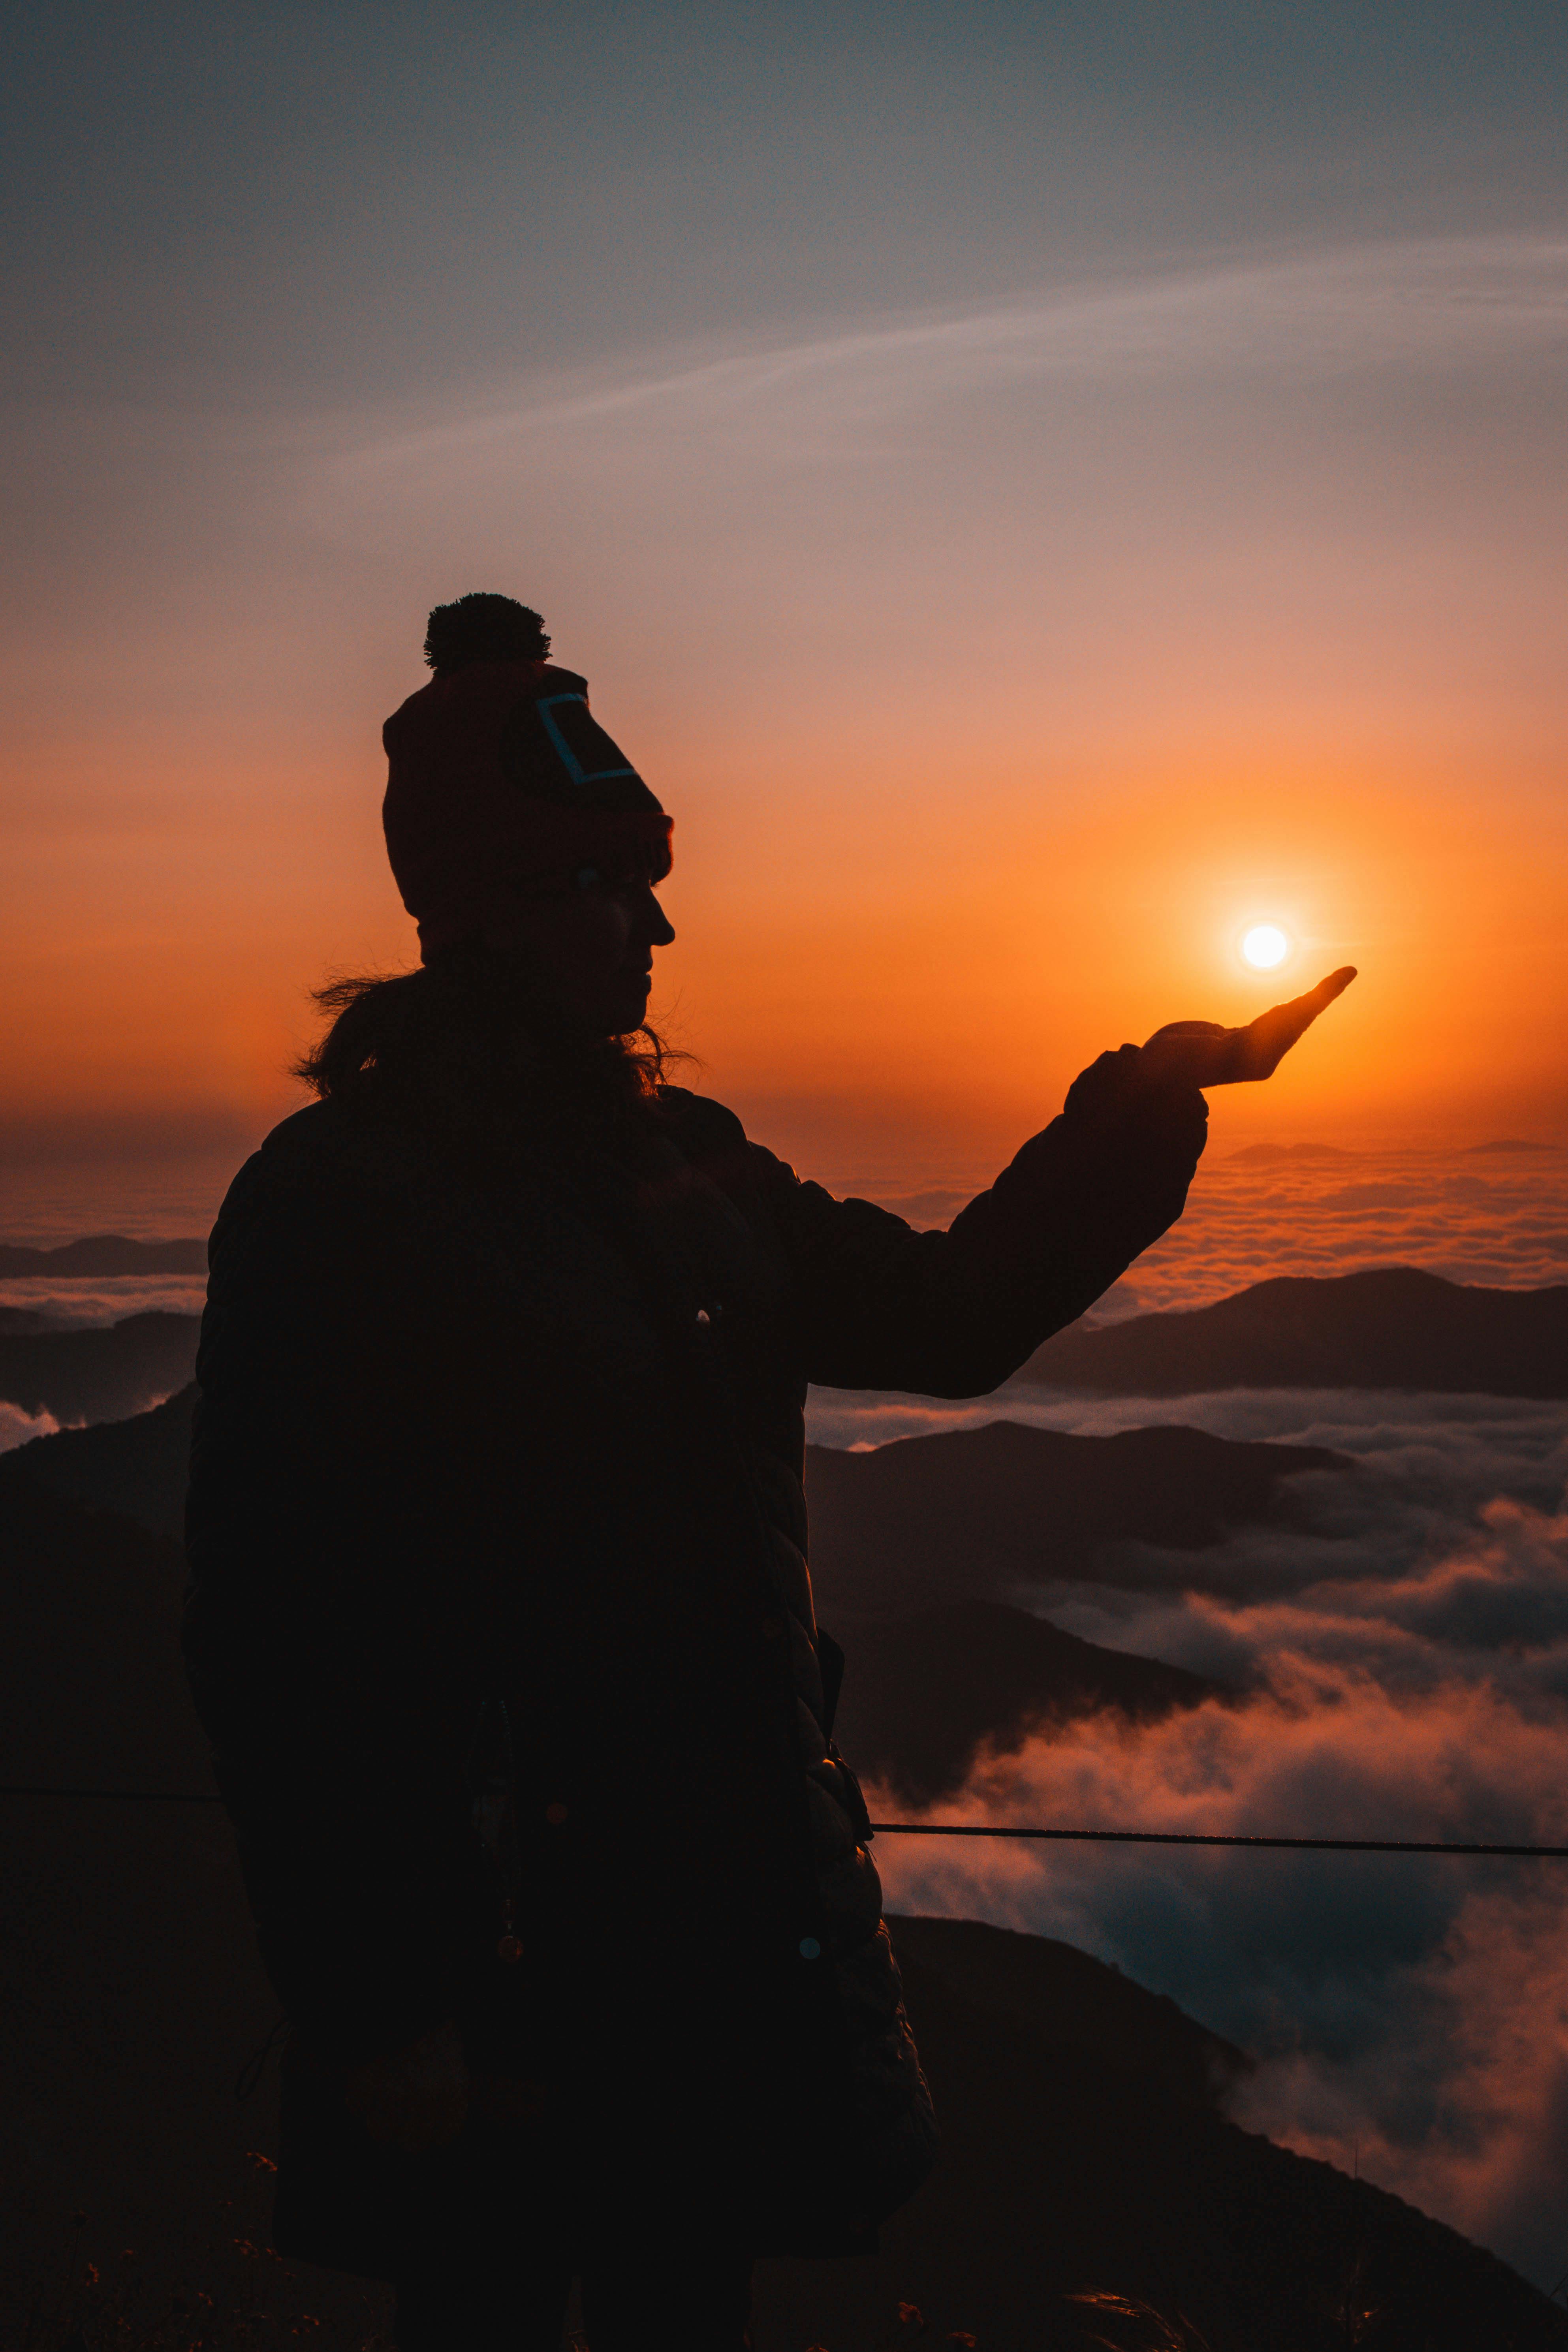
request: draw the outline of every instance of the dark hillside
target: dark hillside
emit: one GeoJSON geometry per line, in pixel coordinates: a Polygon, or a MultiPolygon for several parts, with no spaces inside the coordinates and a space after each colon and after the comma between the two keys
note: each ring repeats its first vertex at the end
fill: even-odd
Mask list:
{"type": "Polygon", "coordinates": [[[91,1509],[117,1512],[152,1533],[182,1542],[192,1419],[197,1391],[192,1383],[150,1412],[79,1429],[65,1430],[30,1443],[0,1458],[0,1489],[10,1480],[22,1479],[91,1509]]]}
{"type": "Polygon", "coordinates": [[[1280,1277],[1258,1284],[1203,1309],[1144,1316],[1100,1328],[1069,1328],[1039,1349],[1017,1377],[1036,1385],[1096,1393],[1175,1396],[1239,1387],[1342,1387],[1554,1398],[1568,1396],[1568,1286],[1525,1292],[1462,1286],[1414,1268],[1398,1268],[1333,1277],[1280,1277]]]}
{"type": "Polygon", "coordinates": [[[86,1511],[23,1480],[5,1479],[0,1489],[0,1781],[211,1790],[205,1745],[184,1685],[177,1639],[185,1565],[179,1547],[113,1514],[86,1511]]]}
{"type": "Polygon", "coordinates": [[[1108,2070],[1160,2089],[1175,2102],[1219,2111],[1228,2093],[1254,2071],[1255,2062],[1244,2051],[1192,2020],[1168,1997],[1149,1992],[1114,1968],[1062,1941],[972,1921],[931,1916],[891,1916],[889,1922],[903,1968],[914,1967],[959,1985],[969,1998],[1023,2024],[1040,2045],[1075,2054],[1092,2047],[1108,2070]]]}
{"type": "MultiPolygon", "coordinates": [[[[991,1601],[961,1601],[900,1618],[835,1609],[827,1622],[849,1656],[837,1724],[841,1744],[861,1772],[889,1784],[908,1804],[924,1804],[961,1786],[983,1741],[1009,1753],[1038,1725],[1108,1706],[1139,1721],[1223,1694],[1223,1686],[1179,1668],[1085,1642],[1026,1612],[991,1601]]],[[[148,1414],[40,1439],[0,1459],[0,1493],[20,1481],[97,1512],[118,1513],[153,1534],[177,1541],[181,1535],[194,1387],[148,1414]]],[[[976,1469],[984,1460],[983,1448],[969,1458],[976,1469]]]]}
{"type": "Polygon", "coordinates": [[[200,1318],[153,1310],[104,1327],[36,1332],[0,1331],[0,1397],[32,1415],[47,1411],[63,1423],[115,1420],[136,1414],[186,1385],[193,1377],[200,1318]]]}
{"type": "Polygon", "coordinates": [[[837,1727],[838,1741],[860,1775],[886,1783],[907,1805],[924,1806],[962,1788],[984,1743],[1003,1753],[1014,1752],[1042,1725],[1110,1708],[1132,1720],[1147,1720],[1231,1693],[1226,1686],[1173,1665],[1092,1644],[1025,1612],[992,1601],[960,1601],[907,1618],[886,1619],[836,1613],[829,1627],[847,1654],[837,1727]]]}
{"type": "Polygon", "coordinates": [[[888,2226],[874,2263],[765,2264],[759,2300],[758,2352],[858,2352],[900,2340],[888,2324],[897,2299],[919,2305],[935,2346],[961,2329],[987,2352],[1059,2352],[1084,2346],[1087,2330],[1064,2299],[1089,2287],[1140,2297],[1165,2315],[1184,2314],[1215,2352],[1542,2352],[1568,2344],[1568,2316],[1490,2255],[1395,2198],[1237,2128],[1202,2093],[1203,2031],[1179,2014],[1160,2019],[1147,1994],[1096,1962],[1097,1996],[1057,1974],[1053,1948],[1021,1956],[1004,1948],[1032,1943],[971,1922],[897,1922],[910,2010],[945,2135],[934,2176],[888,2226]]]}

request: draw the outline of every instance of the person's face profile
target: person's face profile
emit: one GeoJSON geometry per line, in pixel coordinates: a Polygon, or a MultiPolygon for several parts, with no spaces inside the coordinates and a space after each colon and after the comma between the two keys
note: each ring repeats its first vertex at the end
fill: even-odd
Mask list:
{"type": "Polygon", "coordinates": [[[486,929],[486,942],[504,955],[527,962],[535,983],[571,1024],[595,1034],[625,1034],[640,1026],[646,1017],[655,950],[671,942],[676,936],[646,872],[610,876],[586,866],[563,880],[521,899],[507,920],[486,929]]]}

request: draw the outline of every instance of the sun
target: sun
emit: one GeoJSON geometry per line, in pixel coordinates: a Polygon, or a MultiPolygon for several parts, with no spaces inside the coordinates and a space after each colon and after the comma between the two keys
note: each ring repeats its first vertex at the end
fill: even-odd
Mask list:
{"type": "Polygon", "coordinates": [[[1241,940],[1240,951],[1245,961],[1258,971],[1273,971],[1283,962],[1289,950],[1290,942],[1286,933],[1277,924],[1262,923],[1249,928],[1241,940]]]}

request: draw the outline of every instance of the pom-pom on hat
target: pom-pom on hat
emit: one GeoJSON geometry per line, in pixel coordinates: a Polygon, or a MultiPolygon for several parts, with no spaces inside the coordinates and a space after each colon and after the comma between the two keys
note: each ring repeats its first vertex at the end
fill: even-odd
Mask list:
{"type": "Polygon", "coordinates": [[[505,596],[474,593],[430,613],[425,651],[435,676],[386,721],[383,733],[390,768],[383,814],[388,856],[405,907],[417,922],[424,959],[506,917],[531,890],[589,867],[614,874],[633,866],[659,880],[670,870],[672,822],[641,777],[589,711],[585,678],[545,661],[550,643],[538,613],[505,596]]]}

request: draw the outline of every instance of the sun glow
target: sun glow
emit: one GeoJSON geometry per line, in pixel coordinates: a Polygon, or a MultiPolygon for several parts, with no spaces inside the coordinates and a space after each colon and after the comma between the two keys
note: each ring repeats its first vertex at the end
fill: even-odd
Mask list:
{"type": "Polygon", "coordinates": [[[1246,962],[1258,971],[1273,971],[1282,963],[1289,952],[1290,943],[1286,933],[1277,925],[1265,923],[1253,926],[1244,935],[1240,943],[1240,952],[1246,962]]]}

